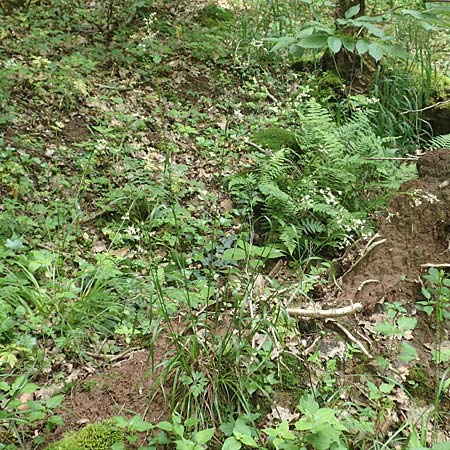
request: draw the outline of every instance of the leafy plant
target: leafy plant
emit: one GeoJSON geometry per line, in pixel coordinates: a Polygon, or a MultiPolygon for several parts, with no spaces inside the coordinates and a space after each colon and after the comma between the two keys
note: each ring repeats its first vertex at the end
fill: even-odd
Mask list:
{"type": "Polygon", "coordinates": [[[432,30],[437,25],[446,25],[445,21],[438,16],[442,9],[430,7],[424,11],[409,9],[393,9],[386,11],[382,14],[366,15],[365,11],[361,10],[361,4],[357,4],[347,9],[342,17],[337,18],[333,24],[328,16],[323,12],[326,7],[334,8],[334,4],[325,2],[317,2],[305,1],[309,6],[311,15],[315,20],[304,23],[298,30],[295,36],[287,36],[269,39],[275,43],[273,51],[286,48],[297,57],[302,55],[305,49],[320,50],[328,49],[333,54],[337,54],[344,49],[348,52],[360,55],[368,54],[376,61],[380,61],[384,54],[400,58],[407,58],[408,54],[405,48],[395,43],[396,37],[386,25],[407,18],[417,19],[418,24],[428,30],[432,30]]]}
{"type": "Polygon", "coordinates": [[[266,428],[262,431],[269,437],[268,441],[270,445],[277,450],[282,449],[290,450],[306,448],[309,446],[317,450],[338,449],[347,449],[345,434],[348,430],[346,426],[336,417],[337,411],[330,408],[320,408],[318,404],[311,395],[305,395],[300,401],[299,408],[303,416],[294,423],[294,429],[291,429],[287,421],[283,421],[275,428],[266,428]]]}
{"type": "MultiPolygon", "coordinates": [[[[33,397],[39,387],[36,383],[31,382],[28,375],[22,375],[16,376],[4,373],[0,377],[0,419],[2,422],[2,440],[4,444],[23,441],[23,431],[25,426],[31,429],[36,429],[41,426],[42,421],[46,419],[46,424],[47,430],[51,430],[55,426],[61,425],[63,421],[61,417],[57,415],[53,415],[53,410],[57,408],[61,403],[64,397],[63,395],[56,395],[45,400],[38,400],[33,397]],[[7,437],[11,435],[11,440],[7,437]]],[[[35,444],[42,443],[42,437],[38,436],[34,439],[35,444]]]]}

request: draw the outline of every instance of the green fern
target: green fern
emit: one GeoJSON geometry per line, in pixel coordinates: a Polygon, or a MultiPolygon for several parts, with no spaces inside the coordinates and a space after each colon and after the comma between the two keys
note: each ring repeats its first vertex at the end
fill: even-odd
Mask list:
{"type": "Polygon", "coordinates": [[[412,172],[399,167],[395,162],[370,158],[394,156],[396,151],[388,146],[391,140],[379,138],[372,128],[372,115],[363,111],[356,112],[342,127],[337,125],[328,110],[312,99],[296,111],[299,123],[296,133],[299,152],[283,149],[261,157],[251,175],[244,180],[238,175],[230,185],[233,193],[241,198],[251,199],[262,220],[258,222],[268,238],[282,243],[291,255],[317,252],[326,247],[340,248],[346,245],[353,237],[365,232],[367,227],[364,219],[370,211],[374,194],[383,194],[388,190],[394,188],[407,177],[411,178],[412,172]],[[249,189],[244,195],[237,188],[249,189]]]}
{"type": "Polygon", "coordinates": [[[303,233],[293,224],[289,224],[284,226],[280,231],[280,239],[281,243],[285,246],[288,251],[290,255],[293,255],[296,250],[299,246],[299,241],[303,233]]]}
{"type": "Polygon", "coordinates": [[[444,148],[450,149],[450,134],[444,134],[446,135],[441,135],[433,137],[430,142],[429,148],[431,149],[435,149],[444,148]]]}

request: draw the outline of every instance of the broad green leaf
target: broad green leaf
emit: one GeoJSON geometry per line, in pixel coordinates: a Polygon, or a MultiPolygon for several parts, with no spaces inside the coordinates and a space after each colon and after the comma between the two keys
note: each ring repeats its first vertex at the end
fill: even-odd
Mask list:
{"type": "Polygon", "coordinates": [[[303,29],[298,32],[297,31],[296,37],[297,39],[301,39],[312,35],[314,33],[315,29],[314,27],[309,27],[304,29],[303,29]]]}
{"type": "Polygon", "coordinates": [[[420,11],[416,10],[406,9],[402,9],[401,11],[403,15],[408,15],[413,17],[417,19],[422,19],[423,17],[422,13],[420,11]]]}
{"type": "Polygon", "coordinates": [[[246,423],[245,419],[239,417],[236,421],[234,425],[233,432],[237,432],[242,434],[251,435],[251,430],[249,426],[246,423]]]}
{"type": "Polygon", "coordinates": [[[360,16],[356,19],[354,20],[363,22],[380,23],[384,21],[382,20],[384,20],[382,16],[369,16],[363,15],[365,16],[360,16]]]}
{"type": "Polygon", "coordinates": [[[289,49],[290,54],[297,58],[301,58],[304,55],[305,49],[296,44],[294,44],[290,46],[289,49]]]}
{"type": "Polygon", "coordinates": [[[394,325],[390,322],[384,321],[386,322],[380,322],[376,323],[374,330],[378,333],[379,333],[385,336],[390,337],[395,335],[395,329],[394,325]]]}
{"type": "MultiPolygon", "coordinates": [[[[195,417],[193,417],[186,419],[184,422],[185,427],[190,428],[194,427],[199,424],[199,419],[195,417]]],[[[203,374],[202,372],[196,372],[196,374],[200,374],[201,377],[203,374]]],[[[194,380],[190,377],[188,377],[192,380],[191,382],[194,380]]]]}
{"type": "Polygon", "coordinates": [[[296,42],[296,39],[292,37],[282,37],[278,39],[277,38],[277,42],[271,49],[272,52],[275,52],[281,49],[288,47],[296,42]]]}
{"type": "Polygon", "coordinates": [[[384,38],[386,35],[385,31],[380,27],[373,24],[369,22],[365,22],[360,20],[355,20],[354,22],[359,26],[365,28],[373,35],[380,38],[384,38]]]}
{"type": "Polygon", "coordinates": [[[308,434],[305,438],[316,450],[328,450],[331,448],[333,448],[330,444],[339,442],[340,432],[334,428],[330,425],[326,424],[322,424],[315,429],[313,433],[308,434]]]}
{"type": "Polygon", "coordinates": [[[33,383],[28,383],[23,387],[21,388],[20,392],[21,394],[28,393],[32,393],[36,391],[39,387],[39,386],[33,383]]]}
{"type": "Polygon", "coordinates": [[[116,442],[118,443],[114,443],[111,448],[113,450],[126,450],[125,444],[122,442],[116,442]]]}
{"type": "Polygon", "coordinates": [[[412,330],[416,327],[417,323],[417,319],[412,317],[400,317],[397,322],[399,328],[403,331],[407,331],[412,330]]]}
{"type": "Polygon", "coordinates": [[[360,4],[358,4],[356,5],[351,7],[345,11],[345,18],[348,19],[352,18],[360,12],[360,4]]]}
{"type": "Polygon", "coordinates": [[[164,421],[160,422],[156,425],[157,427],[158,428],[165,431],[172,432],[173,430],[173,424],[167,421],[164,421]]]}
{"type": "Polygon", "coordinates": [[[184,426],[178,423],[174,423],[173,426],[173,433],[181,438],[183,437],[184,433],[184,426]]]}
{"type": "Polygon", "coordinates": [[[343,46],[349,51],[352,52],[354,52],[355,47],[355,43],[353,38],[346,36],[344,36],[341,38],[343,46]]]}
{"type": "Polygon", "coordinates": [[[142,416],[138,415],[136,415],[130,420],[129,425],[131,429],[139,432],[143,432],[151,430],[154,428],[152,424],[151,423],[144,420],[143,420],[142,416]]]}
{"type": "Polygon", "coordinates": [[[53,409],[59,406],[62,402],[64,398],[64,395],[57,395],[48,399],[47,399],[45,403],[47,408],[52,409],[53,409]]]}
{"type": "Polygon", "coordinates": [[[305,431],[310,430],[314,428],[314,424],[310,418],[305,416],[305,417],[300,418],[299,420],[295,422],[295,429],[301,431],[305,431]]]}
{"type": "Polygon", "coordinates": [[[389,54],[395,57],[402,59],[408,59],[409,55],[407,51],[402,47],[398,45],[392,44],[380,44],[384,51],[389,54]]]}
{"type": "Polygon", "coordinates": [[[379,387],[380,392],[387,394],[391,392],[394,387],[394,384],[382,383],[379,387]]]}
{"type": "Polygon", "coordinates": [[[215,431],[215,427],[211,428],[210,428],[202,430],[197,433],[195,437],[195,441],[199,444],[201,445],[205,444],[210,441],[214,435],[215,431]]]}
{"type": "Polygon", "coordinates": [[[373,382],[369,381],[367,381],[367,385],[369,392],[369,399],[374,400],[378,400],[381,396],[378,388],[373,382]]]}
{"type": "Polygon", "coordinates": [[[194,450],[195,446],[195,443],[191,441],[184,438],[177,440],[174,441],[177,450],[194,450]]]}
{"type": "Polygon", "coordinates": [[[47,414],[43,411],[33,411],[28,415],[27,419],[31,422],[38,421],[36,420],[41,420],[45,419],[46,415],[47,414]]]}
{"type": "Polygon", "coordinates": [[[356,44],[356,48],[358,52],[360,55],[364,54],[368,51],[369,47],[369,43],[367,40],[363,39],[359,40],[358,40],[356,44]]]}
{"type": "Polygon", "coordinates": [[[330,49],[334,54],[338,53],[341,50],[342,46],[342,42],[340,38],[334,36],[330,36],[327,40],[328,46],[330,49]]]}
{"type": "Polygon", "coordinates": [[[417,350],[413,346],[406,342],[401,342],[400,347],[399,360],[403,362],[409,362],[418,358],[418,354],[417,350]]]}
{"type": "Polygon", "coordinates": [[[369,53],[377,62],[380,61],[383,55],[383,48],[379,45],[376,43],[371,43],[368,48],[368,51],[369,53]]]}
{"type": "Polygon", "coordinates": [[[251,435],[239,433],[238,431],[234,431],[233,433],[236,439],[246,446],[248,447],[257,448],[258,446],[257,444],[251,435]]]}
{"type": "Polygon", "coordinates": [[[324,48],[327,44],[327,40],[328,36],[324,34],[313,34],[313,35],[303,38],[298,41],[298,45],[299,45],[304,48],[311,49],[317,49],[324,48]]]}
{"type": "Polygon", "coordinates": [[[314,415],[319,409],[319,405],[311,394],[307,394],[300,399],[299,406],[300,411],[305,414],[314,415]]]}
{"type": "Polygon", "coordinates": [[[226,439],[222,446],[222,450],[240,450],[242,446],[241,442],[240,442],[233,436],[231,436],[226,439]]]}
{"type": "Polygon", "coordinates": [[[64,420],[61,416],[57,415],[53,415],[55,416],[52,416],[47,419],[47,423],[50,423],[56,426],[60,426],[64,424],[64,420]]]}
{"type": "Polygon", "coordinates": [[[432,350],[432,357],[435,362],[439,364],[442,363],[448,363],[450,360],[450,348],[446,347],[441,347],[440,351],[432,350]]]}
{"type": "Polygon", "coordinates": [[[116,425],[120,428],[127,428],[128,426],[128,422],[124,417],[120,416],[117,416],[113,418],[113,421],[115,425],[116,425]]]}
{"type": "Polygon", "coordinates": [[[239,261],[247,259],[247,253],[245,250],[238,248],[234,248],[232,249],[226,249],[223,254],[222,259],[222,260],[227,261],[239,261]]]}

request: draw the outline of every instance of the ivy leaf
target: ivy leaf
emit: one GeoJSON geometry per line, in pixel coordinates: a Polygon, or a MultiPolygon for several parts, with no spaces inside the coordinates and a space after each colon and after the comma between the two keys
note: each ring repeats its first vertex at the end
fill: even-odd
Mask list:
{"type": "Polygon", "coordinates": [[[341,50],[342,46],[342,42],[340,38],[334,36],[330,36],[327,40],[328,46],[330,49],[334,54],[338,53],[341,50]]]}

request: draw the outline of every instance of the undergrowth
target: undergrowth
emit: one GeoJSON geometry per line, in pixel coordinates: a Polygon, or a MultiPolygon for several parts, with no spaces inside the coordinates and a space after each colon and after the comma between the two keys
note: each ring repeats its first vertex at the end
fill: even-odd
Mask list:
{"type": "MultiPolygon", "coordinates": [[[[285,311],[298,298],[308,302],[334,278],[332,261],[352,243],[373,233],[370,215],[382,211],[390,194],[405,180],[415,175],[415,168],[392,160],[421,142],[420,100],[410,74],[403,74],[397,65],[379,70],[373,91],[351,95],[335,73],[318,73],[320,53],[284,60],[271,50],[268,39],[292,32],[324,2],[258,1],[235,2],[227,9],[212,3],[201,8],[182,2],[111,1],[101,2],[61,2],[9,1],[1,3],[0,132],[0,449],[121,449],[174,447],[181,450],[260,448],[282,450],[372,449],[438,447],[446,414],[441,405],[448,397],[448,352],[444,344],[449,282],[445,273],[431,270],[425,278],[422,308],[435,329],[433,386],[422,391],[417,352],[407,341],[418,323],[402,305],[389,305],[379,313],[373,334],[410,368],[411,392],[433,395],[434,414],[423,415],[424,425],[390,416],[398,404],[410,406],[405,379],[393,378],[388,361],[379,356],[370,361],[357,343],[347,343],[315,321],[294,322],[285,311]],[[145,400],[160,394],[170,411],[167,419],[154,424],[139,414],[91,425],[48,446],[53,431],[64,422],[64,397],[77,383],[76,373],[102,369],[133,346],[149,351],[148,363],[156,382],[145,400]],[[155,361],[158,338],[167,342],[163,359],[155,361]],[[295,61],[306,70],[297,74],[288,66],[295,61]]],[[[448,135],[432,138],[429,148],[448,145],[448,135]]]]}

